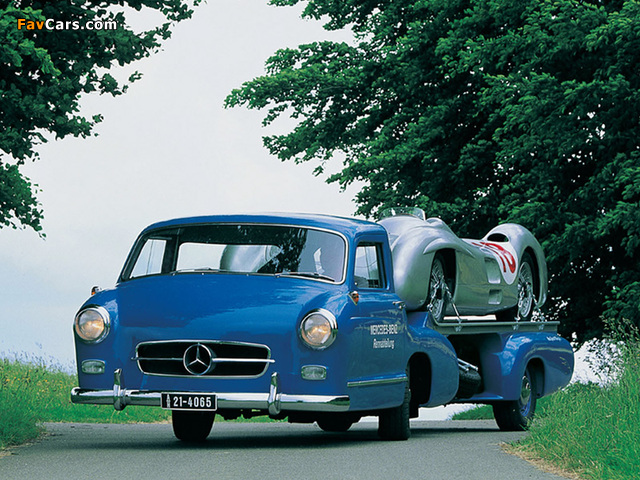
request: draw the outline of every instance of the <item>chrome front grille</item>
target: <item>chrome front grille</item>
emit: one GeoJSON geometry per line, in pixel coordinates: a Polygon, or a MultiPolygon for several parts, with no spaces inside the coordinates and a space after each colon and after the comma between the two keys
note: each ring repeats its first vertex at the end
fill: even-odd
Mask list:
{"type": "Polygon", "coordinates": [[[161,341],[143,342],[137,345],[135,358],[141,371],[146,374],[152,375],[214,378],[245,377],[259,377],[265,373],[269,365],[275,361],[271,359],[270,349],[264,345],[237,342],[185,340],[177,341],[161,341]]]}

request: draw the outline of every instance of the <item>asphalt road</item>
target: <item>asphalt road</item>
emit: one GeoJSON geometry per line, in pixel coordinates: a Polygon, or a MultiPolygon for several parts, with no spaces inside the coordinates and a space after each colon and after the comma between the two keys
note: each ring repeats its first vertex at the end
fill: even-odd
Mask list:
{"type": "Polygon", "coordinates": [[[549,480],[562,478],[541,471],[525,461],[504,452],[499,444],[514,441],[522,437],[522,433],[500,432],[493,421],[430,421],[412,423],[412,438],[404,442],[389,442],[378,440],[375,422],[360,422],[345,434],[331,434],[323,432],[315,425],[294,425],[283,423],[217,423],[207,441],[199,445],[188,445],[174,439],[170,424],[106,425],[78,424],[47,424],[48,435],[33,445],[16,448],[0,458],[0,480],[36,479],[65,480],[137,478],[146,480],[211,479],[296,479],[475,480],[549,480]]]}

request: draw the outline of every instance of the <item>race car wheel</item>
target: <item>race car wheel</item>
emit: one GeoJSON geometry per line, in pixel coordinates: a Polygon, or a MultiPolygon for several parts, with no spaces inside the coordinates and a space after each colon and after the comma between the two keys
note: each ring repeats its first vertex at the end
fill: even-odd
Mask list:
{"type": "Polygon", "coordinates": [[[441,322],[444,318],[448,301],[448,289],[446,281],[446,273],[444,261],[442,255],[436,254],[433,260],[430,276],[428,292],[427,307],[436,322],[441,322]]]}
{"type": "Polygon", "coordinates": [[[536,405],[536,378],[530,367],[527,367],[522,379],[520,397],[514,401],[500,402],[493,405],[493,410],[495,419],[501,431],[520,431],[525,430],[532,420],[534,416],[536,405]]]}
{"type": "Polygon", "coordinates": [[[378,433],[381,438],[385,440],[405,440],[409,439],[411,434],[410,429],[410,410],[411,394],[409,386],[409,380],[405,384],[404,401],[400,406],[382,411],[379,416],[379,420],[378,433]]]}
{"type": "Polygon", "coordinates": [[[517,288],[518,302],[516,306],[505,311],[496,313],[496,316],[499,321],[530,321],[532,316],[535,303],[534,282],[534,262],[531,256],[526,252],[522,258],[517,279],[517,288]]]}
{"type": "Polygon", "coordinates": [[[172,423],[174,434],[178,439],[187,442],[203,442],[209,434],[213,425],[215,417],[215,413],[211,412],[200,412],[172,410],[172,423]]]}

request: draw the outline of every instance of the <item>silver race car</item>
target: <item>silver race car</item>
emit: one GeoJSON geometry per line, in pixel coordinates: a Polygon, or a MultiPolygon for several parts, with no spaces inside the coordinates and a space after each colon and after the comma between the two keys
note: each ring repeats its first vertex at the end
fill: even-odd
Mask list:
{"type": "Polygon", "coordinates": [[[391,209],[384,212],[379,222],[388,232],[393,256],[395,288],[409,310],[430,310],[436,322],[441,322],[447,315],[466,316],[478,316],[495,314],[497,321],[530,321],[535,308],[541,307],[546,300],[548,288],[548,276],[545,258],[541,246],[530,231],[518,224],[502,224],[494,228],[482,239],[461,239],[439,218],[426,218],[421,209],[391,209]]]}

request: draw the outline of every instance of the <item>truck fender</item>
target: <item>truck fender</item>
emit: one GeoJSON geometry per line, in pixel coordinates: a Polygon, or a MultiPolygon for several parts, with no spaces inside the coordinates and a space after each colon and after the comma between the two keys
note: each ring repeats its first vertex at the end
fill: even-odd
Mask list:
{"type": "Polygon", "coordinates": [[[567,385],[570,380],[574,365],[573,351],[568,341],[554,333],[538,332],[539,333],[513,334],[505,338],[501,351],[486,354],[483,363],[483,376],[486,387],[505,400],[515,400],[519,398],[523,375],[527,366],[532,367],[537,378],[537,397],[545,396],[567,385]]]}
{"type": "Polygon", "coordinates": [[[410,338],[410,346],[411,356],[409,362],[412,394],[419,392],[419,405],[427,407],[443,405],[451,401],[456,395],[459,384],[459,372],[457,356],[453,347],[447,338],[441,334],[429,328],[410,324],[408,330],[410,338]]]}

